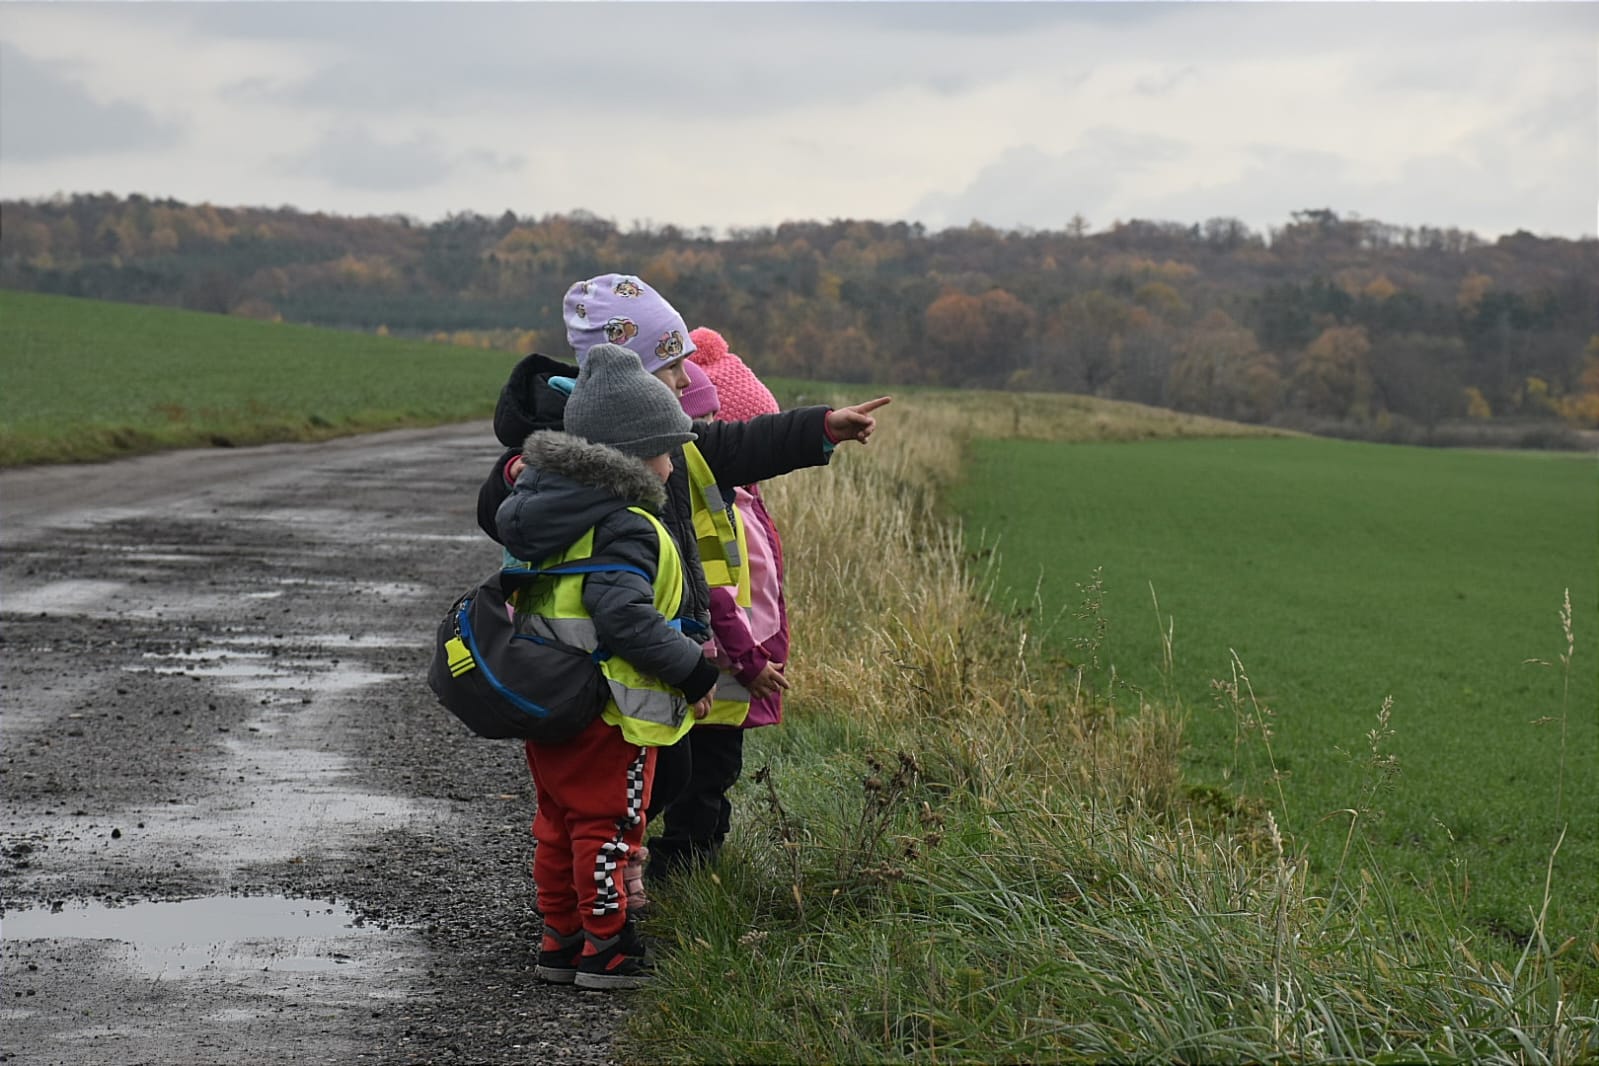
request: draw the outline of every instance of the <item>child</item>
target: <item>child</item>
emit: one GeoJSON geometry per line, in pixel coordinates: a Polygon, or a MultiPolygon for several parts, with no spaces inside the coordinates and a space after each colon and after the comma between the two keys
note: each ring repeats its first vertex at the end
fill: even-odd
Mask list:
{"type": "MultiPolygon", "coordinates": [[[[780,722],[782,692],[790,686],[783,673],[788,657],[789,632],[782,589],[783,569],[781,542],[756,484],[736,488],[733,503],[739,513],[748,584],[741,599],[738,588],[726,586],[711,588],[711,628],[715,646],[713,661],[723,670],[712,714],[685,739],[692,752],[689,782],[664,814],[664,831],[650,842],[651,876],[671,875],[696,863],[713,861],[730,829],[731,804],[727,794],[742,772],[743,729],[780,722]]],[[[741,422],[780,410],[775,398],[715,331],[701,328],[690,333],[696,349],[684,367],[692,383],[680,398],[686,412],[695,419],[714,416],[722,421],[741,422]]]]}
{"type": "MultiPolygon", "coordinates": [[[[844,408],[808,407],[742,423],[719,422],[701,425],[694,446],[724,500],[732,496],[733,488],[806,467],[828,465],[834,446],[847,440],[865,444],[877,426],[873,411],[890,401],[885,397],[844,408]]],[[[636,353],[644,367],[679,394],[689,385],[682,364],[695,351],[682,318],[658,291],[633,275],[611,273],[577,282],[568,289],[562,306],[568,341],[580,367],[593,346],[611,342],[636,353]]],[[[495,436],[508,448],[493,465],[479,492],[478,521],[481,528],[498,542],[497,511],[520,470],[522,442],[533,429],[560,429],[573,371],[569,365],[535,353],[521,360],[502,389],[494,417],[495,436]]],[[[674,453],[674,472],[667,485],[668,501],[665,522],[681,548],[688,581],[684,611],[685,629],[709,631],[709,597],[702,559],[695,549],[694,509],[704,501],[708,485],[695,480],[683,453],[674,453]]]]}
{"type": "MultiPolygon", "coordinates": [[[[809,407],[742,422],[698,423],[698,440],[674,452],[663,521],[679,547],[686,585],[680,614],[684,632],[701,641],[709,635],[710,601],[707,565],[727,570],[726,557],[704,557],[718,549],[713,538],[698,538],[695,519],[705,516],[712,495],[729,500],[738,485],[747,485],[800,468],[828,464],[834,446],[847,440],[865,444],[876,429],[875,410],[891,401],[881,398],[843,408],[809,407]]],[[[574,283],[565,294],[562,308],[568,343],[581,368],[590,350],[609,341],[636,353],[644,368],[679,394],[689,385],[683,362],[695,351],[683,319],[658,291],[634,275],[607,273],[574,283]]],[[[504,544],[496,516],[523,466],[522,444],[532,430],[561,428],[573,374],[571,366],[535,353],[519,362],[501,392],[494,418],[495,435],[508,449],[496,460],[478,494],[478,523],[490,536],[504,544]]],[[[690,744],[678,744],[660,752],[652,818],[679,792],[692,775],[690,744]]],[[[531,512],[525,517],[530,527],[539,521],[531,512]]]]}
{"type": "Polygon", "coordinates": [[[526,631],[556,636],[570,644],[609,651],[601,666],[611,694],[600,717],[573,740],[559,745],[526,744],[537,795],[534,878],[545,930],[535,973],[542,980],[598,990],[639,987],[649,978],[649,962],[627,909],[628,866],[643,837],[658,748],[678,741],[694,720],[710,711],[718,671],[692,639],[673,626],[683,602],[685,570],[676,544],[659,519],[667,505],[666,482],[673,469],[671,453],[697,437],[671,389],[645,371],[636,353],[606,343],[589,351],[564,410],[565,431],[534,431],[524,443],[525,466],[496,516],[501,541],[512,555],[547,568],[591,562],[626,566],[543,579],[514,599],[526,631]]]}

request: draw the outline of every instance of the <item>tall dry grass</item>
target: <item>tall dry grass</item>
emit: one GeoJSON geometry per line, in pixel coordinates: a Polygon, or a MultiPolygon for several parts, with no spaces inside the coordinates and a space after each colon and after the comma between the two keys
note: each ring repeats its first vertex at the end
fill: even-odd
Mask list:
{"type": "MultiPolygon", "coordinates": [[[[1018,432],[1069,440],[1230,429],[1132,410],[1124,426],[1102,406],[1072,398],[925,396],[888,408],[869,448],[847,447],[828,470],[802,472],[765,488],[784,535],[796,656],[785,724],[750,741],[751,786],[739,792],[739,820],[722,863],[661,891],[655,933],[670,946],[649,1000],[635,1013],[622,1046],[630,1062],[788,1061],[1585,1062],[1599,1050],[1598,1007],[1563,990],[1549,945],[1535,944],[1514,968],[1478,960],[1442,905],[1436,924],[1402,923],[1362,825],[1352,820],[1350,844],[1368,860],[1355,877],[1322,895],[1262,805],[1242,831],[1190,817],[1178,767],[1181,717],[1095,673],[1091,616],[1080,664],[1041,656],[1035,635],[1060,621],[1042,608],[1003,614],[990,599],[992,572],[937,503],[971,435],[1018,432]]],[[[1236,663],[1234,697],[1257,718],[1242,663],[1236,663]]],[[[1367,737],[1379,772],[1387,719],[1367,737]]]]}
{"type": "Polygon", "coordinates": [[[986,393],[918,395],[879,411],[883,428],[865,449],[846,444],[829,468],[792,474],[763,488],[784,532],[795,656],[790,675],[806,707],[835,712],[879,731],[909,733],[934,744],[980,792],[1001,772],[1041,774],[1047,784],[1092,792],[1101,802],[1131,802],[1153,812],[1170,812],[1179,804],[1181,723],[1169,707],[1083,699],[1083,671],[1043,659],[1038,650],[1038,632],[1062,622],[1040,603],[1026,614],[1000,612],[993,601],[993,553],[970,551],[958,522],[940,509],[940,493],[960,475],[965,446],[971,439],[1013,436],[1062,441],[1121,440],[1270,433],[1198,416],[1072,396],[986,393]]]}

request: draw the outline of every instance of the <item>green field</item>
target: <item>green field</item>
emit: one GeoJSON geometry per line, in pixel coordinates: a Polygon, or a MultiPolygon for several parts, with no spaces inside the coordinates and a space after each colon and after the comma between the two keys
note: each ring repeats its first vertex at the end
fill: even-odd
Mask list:
{"type": "Polygon", "coordinates": [[[488,417],[515,355],[160,308],[0,291],[0,465],[103,458],[164,448],[316,439],[363,431],[488,417]]]}
{"type": "MultiPolygon", "coordinates": [[[[797,659],[784,727],[752,734],[729,847],[718,866],[661,889],[651,931],[663,957],[654,988],[638,994],[625,1045],[629,1062],[792,1061],[795,1047],[823,1061],[1590,1061],[1596,1036],[1596,909],[1595,494],[1591,459],[1429,452],[1298,439],[1205,439],[1249,428],[1083,397],[898,390],[871,449],[849,449],[828,469],[776,480],[768,495],[783,524],[797,659]],[[1323,876],[1336,861],[1352,806],[1387,808],[1386,819],[1367,818],[1351,865],[1390,876],[1306,885],[1254,805],[1234,819],[1187,822],[1171,713],[1109,713],[1105,697],[1136,707],[1132,685],[1188,711],[1189,778],[1202,815],[1236,790],[1269,804],[1323,876]],[[961,476],[969,438],[1010,434],[1139,444],[981,443],[957,492],[971,541],[1002,533],[1003,577],[1029,605],[1007,618],[983,598],[971,556],[930,503],[961,476]],[[1228,676],[1233,647],[1274,714],[1271,753],[1286,776],[1279,799],[1259,736],[1235,743],[1236,714],[1211,702],[1210,678],[1228,676]],[[1368,796],[1368,734],[1387,695],[1401,774],[1392,792],[1368,796]],[[1571,824],[1556,870],[1550,941],[1515,947],[1531,927],[1557,820],[1571,824]],[[1566,652],[1557,611],[1570,586],[1578,641],[1565,702],[1561,669],[1522,664],[1566,652]],[[1175,668],[1166,680],[1149,582],[1175,625],[1175,668]],[[1409,875],[1433,890],[1396,893],[1407,912],[1393,916],[1383,887],[1409,875]],[[1469,873],[1468,936],[1452,919],[1469,873]],[[1101,609],[1077,609],[1101,567],[1101,609]]],[[[0,294],[0,464],[98,458],[159,448],[315,437],[486,416],[515,356],[110,303],[0,294]]],[[[875,391],[772,380],[784,402],[875,391]]]]}
{"type": "Polygon", "coordinates": [[[1378,750],[1398,756],[1399,776],[1368,804],[1386,813],[1370,820],[1388,871],[1461,897],[1473,924],[1511,942],[1529,933],[1560,824],[1570,825],[1557,859],[1553,930],[1591,943],[1599,894],[1599,726],[1596,716],[1596,469],[1592,459],[1532,454],[1445,452],[1306,439],[1067,445],[1012,441],[980,443],[957,498],[970,541],[998,539],[1001,581],[1019,599],[1040,590],[1052,652],[1074,664],[1100,660],[1090,679],[1107,689],[1109,672],[1158,700],[1168,695],[1152,587],[1173,635],[1171,690],[1188,710],[1191,781],[1244,790],[1269,802],[1320,872],[1337,864],[1353,809],[1374,779],[1370,738],[1385,698],[1392,695],[1391,731],[1378,750]],[[1270,753],[1210,683],[1231,678],[1230,650],[1237,651],[1258,698],[1272,711],[1270,753]],[[1569,587],[1576,641],[1566,697],[1560,607],[1569,587]],[[1102,568],[1102,609],[1081,610],[1096,568],[1102,568]],[[1284,776],[1281,799],[1270,780],[1272,760],[1284,776]]]}

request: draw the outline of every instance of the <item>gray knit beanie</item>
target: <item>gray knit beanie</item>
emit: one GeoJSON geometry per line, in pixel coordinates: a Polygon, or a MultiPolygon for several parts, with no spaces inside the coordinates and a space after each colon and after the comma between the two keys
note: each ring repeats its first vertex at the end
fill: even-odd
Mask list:
{"type": "Polygon", "coordinates": [[[606,444],[630,456],[645,459],[669,453],[678,446],[696,440],[691,421],[669,386],[645,371],[637,354],[617,344],[601,344],[590,349],[565,407],[564,430],[593,443],[606,444]]]}

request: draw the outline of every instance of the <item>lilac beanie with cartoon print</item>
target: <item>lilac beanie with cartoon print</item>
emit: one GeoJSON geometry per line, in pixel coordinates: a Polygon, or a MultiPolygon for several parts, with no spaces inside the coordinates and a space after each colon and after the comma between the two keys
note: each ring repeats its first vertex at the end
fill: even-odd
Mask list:
{"type": "Polygon", "coordinates": [[[563,300],[563,314],[568,340],[582,366],[591,348],[608,343],[619,345],[637,354],[646,372],[653,374],[695,351],[683,318],[657,291],[632,275],[609,273],[573,284],[563,300]]]}

